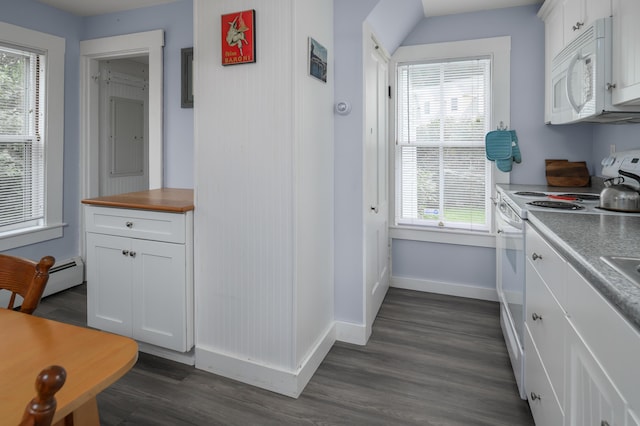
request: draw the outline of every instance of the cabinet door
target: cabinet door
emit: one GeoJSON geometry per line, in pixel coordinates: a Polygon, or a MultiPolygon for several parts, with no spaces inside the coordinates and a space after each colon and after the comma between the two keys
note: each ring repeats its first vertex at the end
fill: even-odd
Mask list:
{"type": "Polygon", "coordinates": [[[88,325],[92,327],[122,335],[132,337],[132,293],[131,288],[132,266],[132,259],[129,255],[131,240],[127,238],[91,233],[87,233],[87,281],[88,325]]]}
{"type": "Polygon", "coordinates": [[[181,244],[177,244],[143,240],[133,240],[132,247],[134,268],[133,269],[133,337],[141,341],[182,352],[189,350],[186,346],[186,332],[187,328],[186,309],[187,305],[185,246],[181,244]]]}
{"type": "Polygon", "coordinates": [[[607,375],[573,327],[568,327],[567,340],[568,366],[567,372],[568,394],[568,406],[565,412],[566,426],[576,426],[625,425],[625,414],[626,409],[624,401],[607,375]]]}
{"type": "Polygon", "coordinates": [[[612,26],[613,36],[613,82],[616,86],[612,93],[612,101],[614,105],[625,104],[640,105],[640,24],[640,0],[613,0],[613,22],[612,26]]]}
{"type": "Polygon", "coordinates": [[[589,25],[598,19],[611,16],[612,10],[611,0],[586,0],[585,3],[585,14],[584,12],[585,25],[589,25]]]}
{"type": "Polygon", "coordinates": [[[586,25],[585,14],[585,0],[565,0],[563,9],[564,35],[564,46],[568,45],[571,41],[581,34],[586,25]]]}
{"type": "Polygon", "coordinates": [[[560,403],[554,391],[547,373],[541,360],[536,345],[533,340],[528,327],[525,327],[525,387],[529,404],[536,426],[556,426],[563,425],[564,419],[564,414],[560,403]]]}

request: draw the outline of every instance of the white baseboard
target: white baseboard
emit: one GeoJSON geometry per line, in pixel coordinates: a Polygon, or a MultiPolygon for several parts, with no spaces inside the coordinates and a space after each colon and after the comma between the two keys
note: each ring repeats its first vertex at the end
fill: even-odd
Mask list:
{"type": "Polygon", "coordinates": [[[367,335],[366,326],[363,324],[358,324],[339,321],[335,321],[336,329],[336,340],[347,343],[359,345],[363,346],[366,345],[370,336],[367,335]]]}
{"type": "Polygon", "coordinates": [[[186,353],[182,353],[160,347],[142,342],[137,341],[139,351],[184,364],[189,365],[195,365],[195,353],[194,349],[186,353]]]}
{"type": "Polygon", "coordinates": [[[417,279],[396,277],[391,277],[391,287],[441,294],[490,301],[498,301],[498,296],[495,288],[488,288],[472,286],[464,284],[450,283],[417,279]]]}
{"type": "Polygon", "coordinates": [[[219,352],[214,349],[196,345],[195,354],[195,367],[200,369],[294,398],[298,398],[306,385],[335,342],[335,326],[331,325],[297,370],[287,370],[246,359],[241,359],[229,354],[219,352]]]}

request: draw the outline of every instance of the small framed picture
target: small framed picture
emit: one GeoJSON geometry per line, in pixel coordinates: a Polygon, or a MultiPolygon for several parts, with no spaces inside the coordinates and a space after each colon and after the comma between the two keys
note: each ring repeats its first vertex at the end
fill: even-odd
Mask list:
{"type": "Polygon", "coordinates": [[[309,61],[309,74],[314,77],[324,82],[327,82],[327,49],[310,36],[308,39],[309,61]]]}
{"type": "Polygon", "coordinates": [[[221,16],[221,24],[222,66],[248,63],[252,63],[256,61],[255,38],[255,10],[246,10],[244,11],[227,14],[221,16]]]}
{"type": "Polygon", "coordinates": [[[193,108],[193,47],[181,48],[181,108],[193,108]]]}

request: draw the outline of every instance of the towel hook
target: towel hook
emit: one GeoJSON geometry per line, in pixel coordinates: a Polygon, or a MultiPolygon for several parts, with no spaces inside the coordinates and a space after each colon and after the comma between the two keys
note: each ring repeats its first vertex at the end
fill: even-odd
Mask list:
{"type": "Polygon", "coordinates": [[[499,126],[498,124],[497,130],[499,130],[503,131],[508,130],[508,126],[505,126],[503,121],[500,121],[499,126]]]}

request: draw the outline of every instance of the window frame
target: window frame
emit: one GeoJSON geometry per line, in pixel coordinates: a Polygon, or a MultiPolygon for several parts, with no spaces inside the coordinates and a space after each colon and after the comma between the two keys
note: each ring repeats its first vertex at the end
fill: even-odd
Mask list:
{"type": "Polygon", "coordinates": [[[64,224],[62,220],[63,214],[63,163],[64,133],[64,73],[65,39],[60,37],[32,30],[6,23],[0,21],[0,42],[18,47],[39,51],[46,55],[45,98],[44,112],[45,120],[44,138],[45,142],[44,151],[45,160],[44,183],[44,219],[42,225],[25,227],[0,233],[0,251],[37,243],[57,238],[62,237],[64,224]]]}
{"type": "MultiPolygon", "coordinates": [[[[510,58],[511,36],[489,38],[398,47],[389,64],[390,82],[393,95],[397,93],[397,65],[414,62],[441,61],[487,56],[491,58],[491,103],[490,128],[497,128],[501,123],[510,124],[510,58]]],[[[393,171],[390,175],[389,183],[390,199],[389,218],[391,238],[396,238],[430,242],[447,243],[485,247],[495,247],[494,226],[494,204],[490,202],[490,233],[483,232],[397,224],[398,195],[397,186],[399,168],[397,152],[397,132],[395,119],[397,106],[397,96],[393,96],[390,112],[390,132],[392,142],[389,147],[390,166],[393,171]]],[[[492,162],[491,167],[492,186],[498,183],[509,183],[510,174],[498,171],[492,162]]],[[[494,188],[492,194],[496,193],[494,188]]]]}

